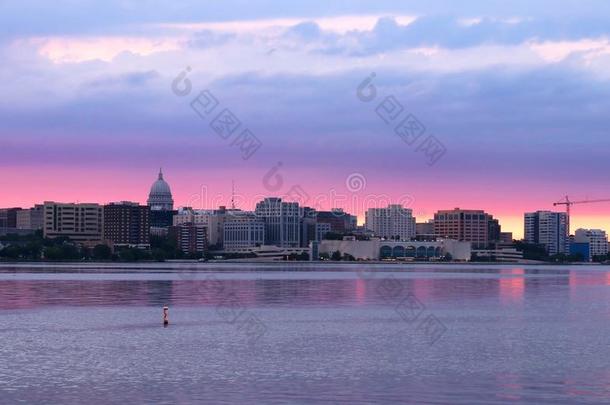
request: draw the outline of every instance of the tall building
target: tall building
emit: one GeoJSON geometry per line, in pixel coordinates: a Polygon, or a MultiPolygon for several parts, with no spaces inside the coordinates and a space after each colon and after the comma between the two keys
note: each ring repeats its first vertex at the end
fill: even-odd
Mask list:
{"type": "Polygon", "coordinates": [[[375,236],[382,238],[389,239],[398,237],[401,240],[410,240],[414,238],[416,234],[416,226],[415,219],[412,214],[412,210],[396,204],[392,204],[385,208],[369,208],[365,215],[365,228],[373,232],[375,236]]]}
{"type": "Polygon", "coordinates": [[[265,223],[257,218],[255,214],[251,212],[240,211],[239,215],[235,212],[224,222],[223,229],[223,249],[226,251],[237,251],[263,245],[265,242],[265,223]]]}
{"type": "Polygon", "coordinates": [[[43,234],[45,238],[67,237],[76,242],[91,245],[102,243],[103,237],[103,207],[98,204],[88,203],[79,204],[50,202],[46,201],[44,204],[44,221],[43,234]]]}
{"type": "Polygon", "coordinates": [[[353,231],[357,226],[357,217],[349,214],[345,212],[341,209],[336,208],[329,211],[315,211],[315,218],[318,223],[328,223],[331,228],[331,232],[338,233],[347,233],[353,231]]]}
{"type": "Polygon", "coordinates": [[[20,210],[16,212],[16,228],[18,229],[41,230],[43,227],[43,223],[44,209],[43,205],[37,204],[33,208],[20,210]]]}
{"type": "Polygon", "coordinates": [[[178,226],[173,226],[169,228],[169,235],[177,241],[178,250],[179,249],[186,254],[203,254],[207,249],[208,244],[207,241],[207,228],[204,226],[198,225],[191,223],[185,223],[178,226]]]}
{"type": "Polygon", "coordinates": [[[172,211],[174,202],[172,196],[171,190],[169,184],[164,180],[162,170],[160,169],[157,180],[153,184],[151,187],[148,200],[147,201],[148,206],[154,211],[172,211]]]}
{"type": "Polygon", "coordinates": [[[129,202],[118,202],[109,204],[104,206],[104,239],[114,245],[124,245],[145,248],[150,247],[150,207],[146,206],[142,206],[137,203],[129,202]]]}
{"type": "Polygon", "coordinates": [[[0,210],[0,228],[10,228],[17,229],[17,213],[23,209],[20,208],[5,208],[0,210]]]}
{"type": "Polygon", "coordinates": [[[526,243],[543,245],[550,255],[569,252],[569,241],[568,228],[569,220],[566,213],[560,212],[542,211],[538,211],[524,214],[524,239],[526,243]]]}
{"type": "Polygon", "coordinates": [[[299,247],[300,238],[299,237],[300,219],[299,204],[295,202],[283,202],[281,198],[275,197],[266,198],[257,204],[255,212],[258,219],[265,223],[265,244],[281,247],[299,247]]]}
{"type": "Polygon", "coordinates": [[[604,230],[596,229],[579,229],[575,231],[574,240],[575,243],[584,243],[588,244],[589,252],[589,260],[593,259],[596,256],[606,256],[608,253],[608,240],[606,232],[604,230]]]}
{"type": "Polygon", "coordinates": [[[430,220],[422,223],[416,223],[416,239],[419,241],[432,241],[437,239],[434,233],[434,220],[430,220]]]}
{"type": "Polygon", "coordinates": [[[212,247],[219,249],[223,247],[224,241],[224,225],[226,221],[232,221],[234,218],[247,213],[238,209],[228,209],[224,206],[220,206],[218,209],[210,210],[195,210],[190,207],[185,207],[178,210],[173,217],[173,225],[177,226],[181,224],[190,222],[197,225],[205,226],[207,229],[207,234],[208,244],[212,247]]]}
{"type": "Polygon", "coordinates": [[[481,210],[465,210],[457,208],[453,210],[440,210],[434,216],[434,233],[437,237],[469,242],[471,243],[473,249],[484,249],[499,241],[501,229],[498,221],[493,218],[493,216],[481,210]]]}

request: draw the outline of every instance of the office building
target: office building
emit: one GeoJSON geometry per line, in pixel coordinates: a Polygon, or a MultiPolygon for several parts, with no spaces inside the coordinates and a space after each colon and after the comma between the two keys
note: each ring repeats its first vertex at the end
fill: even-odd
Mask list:
{"type": "Polygon", "coordinates": [[[137,203],[129,202],[118,202],[109,204],[104,206],[104,239],[113,245],[130,246],[142,248],[146,248],[150,247],[150,207],[146,206],[142,206],[137,203]]]}
{"type": "Polygon", "coordinates": [[[437,239],[434,233],[434,223],[433,219],[423,223],[416,223],[416,235],[415,239],[421,241],[433,241],[437,239]]]}
{"type": "Polygon", "coordinates": [[[242,211],[239,215],[234,215],[225,221],[223,227],[223,250],[235,252],[264,245],[265,241],[265,223],[257,218],[254,213],[242,211]]]}
{"type": "Polygon", "coordinates": [[[590,261],[597,256],[606,256],[608,253],[608,240],[606,232],[604,230],[596,229],[577,229],[574,236],[574,242],[578,244],[584,243],[588,244],[588,261],[590,261]]]}
{"type": "Polygon", "coordinates": [[[23,209],[20,208],[5,208],[0,210],[0,228],[6,228],[17,229],[17,213],[23,209]]]}
{"type": "Polygon", "coordinates": [[[23,230],[41,230],[43,227],[43,223],[44,209],[43,205],[39,204],[32,207],[34,208],[20,210],[16,212],[16,228],[23,230]]]}
{"type": "Polygon", "coordinates": [[[336,208],[329,211],[315,211],[316,223],[325,223],[329,224],[332,232],[342,234],[349,233],[356,229],[357,225],[357,217],[349,214],[338,208],[336,208]]]}
{"type": "Polygon", "coordinates": [[[207,238],[210,249],[219,249],[223,248],[224,242],[224,222],[231,221],[236,218],[239,220],[240,215],[248,214],[247,212],[237,209],[228,209],[224,206],[221,206],[217,209],[195,210],[190,207],[184,207],[175,212],[173,219],[173,225],[176,226],[189,222],[200,226],[205,226],[207,229],[207,238]]]}
{"type": "Polygon", "coordinates": [[[566,213],[560,212],[542,211],[538,211],[524,214],[524,242],[532,244],[538,244],[544,246],[549,255],[553,255],[561,253],[566,254],[569,252],[569,241],[568,228],[569,220],[566,213]]]}
{"type": "Polygon", "coordinates": [[[392,204],[385,208],[369,208],[365,215],[365,227],[372,232],[377,237],[387,239],[412,240],[416,234],[416,228],[415,219],[412,215],[412,210],[396,204],[392,204]]]}
{"type": "Polygon", "coordinates": [[[440,210],[434,216],[434,233],[437,238],[447,238],[471,243],[473,249],[485,249],[491,245],[498,242],[500,238],[500,226],[497,220],[491,215],[481,210],[465,210],[456,208],[453,210],[440,210]]]}
{"type": "Polygon", "coordinates": [[[207,237],[207,227],[191,223],[185,223],[180,225],[170,227],[168,231],[169,237],[176,240],[178,249],[188,255],[193,255],[202,254],[206,252],[208,246],[207,237]]]}
{"type": "Polygon", "coordinates": [[[271,245],[281,247],[299,247],[300,241],[299,229],[300,227],[300,212],[298,203],[294,202],[283,202],[281,198],[275,197],[266,198],[257,204],[255,212],[258,219],[265,223],[265,245],[271,245]]]}
{"type": "Polygon", "coordinates": [[[44,220],[43,233],[45,238],[67,237],[76,242],[89,245],[94,245],[102,242],[103,238],[103,207],[98,204],[90,203],[77,204],[69,203],[44,202],[44,220]]]}

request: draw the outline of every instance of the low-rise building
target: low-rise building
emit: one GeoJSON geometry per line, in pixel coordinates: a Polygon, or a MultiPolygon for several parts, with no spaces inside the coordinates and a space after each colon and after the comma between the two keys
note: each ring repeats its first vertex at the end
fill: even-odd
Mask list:
{"type": "Polygon", "coordinates": [[[37,204],[33,208],[20,210],[16,212],[16,228],[23,230],[41,230],[43,227],[44,208],[42,204],[37,204]]]}
{"type": "Polygon", "coordinates": [[[376,238],[369,240],[356,240],[352,238],[344,238],[344,240],[323,240],[312,244],[311,248],[313,260],[323,254],[331,255],[338,251],[341,255],[348,254],[359,260],[438,260],[449,257],[455,261],[469,261],[471,257],[471,243],[445,239],[434,241],[401,241],[383,240],[376,238]]]}
{"type": "Polygon", "coordinates": [[[90,245],[100,244],[103,240],[103,207],[98,204],[90,203],[62,203],[47,201],[44,204],[44,222],[43,233],[45,238],[67,237],[75,242],[90,245]]]}
{"type": "Polygon", "coordinates": [[[177,241],[178,248],[185,254],[202,254],[206,252],[208,247],[207,238],[207,227],[192,223],[185,223],[177,226],[173,226],[169,228],[169,236],[177,241]]]}
{"type": "Polygon", "coordinates": [[[608,253],[608,240],[606,232],[600,229],[577,229],[574,236],[574,243],[587,243],[589,246],[588,262],[597,256],[606,256],[608,253]]]}
{"type": "Polygon", "coordinates": [[[0,228],[4,228],[17,229],[17,213],[23,209],[16,207],[14,208],[6,208],[0,209],[0,228]]]}

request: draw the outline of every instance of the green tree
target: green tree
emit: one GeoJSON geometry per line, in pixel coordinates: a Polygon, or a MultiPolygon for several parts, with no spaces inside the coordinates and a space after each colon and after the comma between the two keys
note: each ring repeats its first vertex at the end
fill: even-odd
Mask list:
{"type": "Polygon", "coordinates": [[[92,254],[92,258],[95,260],[110,260],[112,257],[112,252],[109,246],[108,246],[104,244],[97,244],[93,249],[92,254]]]}

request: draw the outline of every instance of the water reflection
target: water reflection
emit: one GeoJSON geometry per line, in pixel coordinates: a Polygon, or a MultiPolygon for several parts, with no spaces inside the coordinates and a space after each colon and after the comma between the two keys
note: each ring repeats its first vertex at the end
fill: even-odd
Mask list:
{"type": "Polygon", "coordinates": [[[259,272],[257,268],[228,268],[226,272],[192,274],[155,266],[124,275],[126,269],[65,270],[55,273],[0,270],[0,359],[0,403],[82,403],[84,398],[97,398],[101,402],[152,403],[441,403],[445,404],[504,403],[608,403],[610,398],[610,287],[610,272],[585,268],[473,267],[408,267],[396,272],[397,266],[379,267],[318,267],[318,273],[289,267],[284,272],[259,272]],[[396,304],[411,293],[448,328],[445,334],[432,346],[419,339],[414,327],[396,311],[396,304]],[[218,309],[232,295],[264,323],[266,334],[253,345],[248,345],[239,328],[222,317],[218,309]],[[171,326],[162,328],[160,307],[169,303],[171,326]]]}
{"type": "Polygon", "coordinates": [[[239,279],[239,276],[229,279],[207,280],[203,277],[191,279],[187,277],[163,279],[163,274],[155,276],[155,280],[108,280],[103,272],[83,280],[76,279],[66,280],[40,279],[35,278],[20,280],[0,279],[0,309],[20,309],[59,305],[79,306],[156,305],[167,303],[174,305],[219,305],[228,292],[235,293],[243,304],[249,306],[291,305],[296,306],[379,304],[385,301],[380,295],[379,283],[388,278],[397,278],[404,288],[404,294],[414,294],[419,300],[427,302],[457,302],[464,300],[497,298],[500,303],[507,305],[522,303],[529,296],[544,294],[550,289],[557,293],[573,294],[581,286],[610,286],[610,273],[578,270],[564,271],[541,271],[537,269],[512,268],[494,270],[474,270],[466,276],[461,272],[436,271],[416,274],[387,272],[342,274],[341,278],[310,279],[307,273],[283,273],[294,277],[276,279],[267,277],[239,279]]]}

